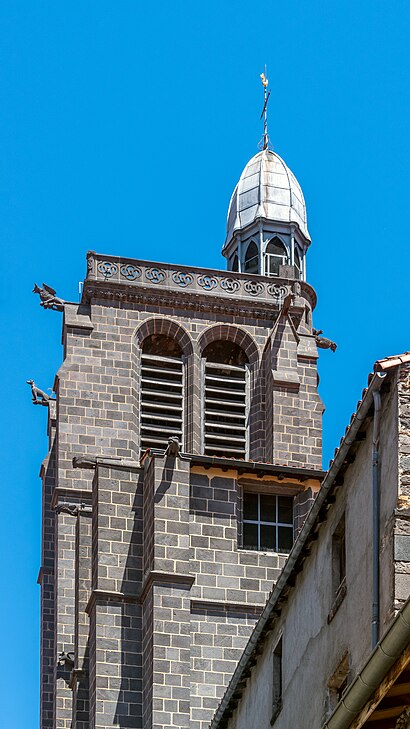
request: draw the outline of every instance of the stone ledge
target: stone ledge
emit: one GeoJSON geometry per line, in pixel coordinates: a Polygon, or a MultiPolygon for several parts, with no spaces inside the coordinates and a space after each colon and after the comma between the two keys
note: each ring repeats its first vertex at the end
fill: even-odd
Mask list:
{"type": "Polygon", "coordinates": [[[195,582],[195,578],[193,575],[187,574],[163,572],[158,570],[153,570],[147,574],[144,578],[141,591],[138,597],[139,602],[144,601],[148,591],[153,584],[172,585],[172,584],[190,589],[195,582]]]}
{"type": "Polygon", "coordinates": [[[226,612],[239,612],[252,613],[259,617],[265,606],[265,604],[262,605],[253,603],[239,603],[231,601],[227,602],[219,601],[210,601],[198,599],[191,600],[191,610],[201,612],[205,611],[214,612],[219,612],[222,610],[226,612]]]}
{"type": "Polygon", "coordinates": [[[138,595],[130,595],[121,592],[109,591],[94,589],[92,591],[84,611],[89,615],[90,615],[97,602],[118,602],[139,604],[140,602],[138,595]]]}
{"type": "Polygon", "coordinates": [[[91,320],[91,313],[90,306],[83,304],[79,304],[65,303],[64,308],[64,315],[63,326],[71,328],[93,330],[94,326],[91,320]]]}
{"type": "Polygon", "coordinates": [[[300,379],[297,371],[293,370],[272,370],[273,381],[275,385],[284,386],[290,388],[299,389],[300,385],[300,379]]]}

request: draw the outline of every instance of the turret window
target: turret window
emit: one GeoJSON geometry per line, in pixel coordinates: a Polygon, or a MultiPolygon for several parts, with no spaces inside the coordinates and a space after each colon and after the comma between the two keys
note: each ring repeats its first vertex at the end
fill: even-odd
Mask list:
{"type": "Polygon", "coordinates": [[[143,341],[141,357],[140,424],[141,447],[143,451],[149,448],[166,448],[170,436],[178,436],[179,440],[183,442],[183,401],[184,377],[182,352],[178,344],[170,337],[159,335],[152,335],[143,341]]]}
{"type": "Polygon", "coordinates": [[[288,264],[288,254],[285,246],[279,238],[275,236],[274,238],[270,240],[266,247],[265,256],[265,275],[270,276],[279,276],[279,266],[288,264]]]}
{"type": "Polygon", "coordinates": [[[248,370],[247,357],[241,348],[234,343],[227,341],[215,341],[206,347],[203,354],[204,360],[204,451],[205,455],[226,456],[241,458],[245,458],[247,451],[248,386],[248,370]]]}
{"type": "Polygon", "coordinates": [[[259,255],[258,248],[254,241],[251,241],[248,246],[246,251],[244,265],[244,271],[247,273],[259,273],[259,255]]]}
{"type": "Polygon", "coordinates": [[[294,265],[296,269],[296,274],[297,278],[301,278],[302,267],[301,264],[301,260],[297,249],[295,247],[294,254],[294,265]]]}
{"type": "Polygon", "coordinates": [[[239,261],[238,256],[236,250],[235,252],[231,259],[231,270],[234,272],[238,272],[239,270],[239,261]]]}

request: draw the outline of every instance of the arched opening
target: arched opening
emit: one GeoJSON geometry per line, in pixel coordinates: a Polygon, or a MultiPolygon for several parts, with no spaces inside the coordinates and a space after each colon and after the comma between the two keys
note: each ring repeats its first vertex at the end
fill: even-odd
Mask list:
{"type": "Polygon", "coordinates": [[[236,250],[235,252],[231,259],[231,271],[236,272],[240,271],[239,270],[239,260],[238,255],[236,250]]]}
{"type": "Polygon", "coordinates": [[[294,255],[294,264],[296,271],[296,275],[299,280],[301,278],[302,268],[300,256],[298,251],[295,246],[294,255]]]}
{"type": "Polygon", "coordinates": [[[205,455],[226,456],[241,458],[245,458],[247,451],[248,374],[248,358],[242,348],[234,342],[223,340],[216,340],[206,346],[203,352],[205,385],[204,390],[203,416],[204,428],[204,451],[205,455]]]}
{"type": "Polygon", "coordinates": [[[141,350],[140,426],[141,447],[144,452],[148,448],[166,448],[170,437],[177,436],[182,444],[183,437],[184,372],[182,350],[178,343],[171,337],[159,334],[153,334],[144,339],[141,350]]]}
{"type": "Polygon", "coordinates": [[[259,273],[259,255],[258,248],[254,241],[250,241],[246,251],[244,263],[244,271],[247,273],[259,273]]]}
{"type": "Polygon", "coordinates": [[[283,242],[276,236],[268,242],[265,253],[265,275],[270,276],[279,276],[279,266],[288,264],[288,256],[286,248],[283,242]]]}

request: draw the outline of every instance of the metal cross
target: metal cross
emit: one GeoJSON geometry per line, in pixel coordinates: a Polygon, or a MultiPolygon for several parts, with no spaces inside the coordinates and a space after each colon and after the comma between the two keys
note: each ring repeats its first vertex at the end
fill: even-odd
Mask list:
{"type": "Polygon", "coordinates": [[[264,129],[262,141],[262,150],[267,149],[269,145],[267,111],[267,107],[271,91],[268,92],[267,88],[268,86],[268,79],[266,76],[266,64],[265,67],[265,71],[260,74],[261,81],[264,88],[264,104],[260,118],[260,119],[264,118],[264,129]]]}

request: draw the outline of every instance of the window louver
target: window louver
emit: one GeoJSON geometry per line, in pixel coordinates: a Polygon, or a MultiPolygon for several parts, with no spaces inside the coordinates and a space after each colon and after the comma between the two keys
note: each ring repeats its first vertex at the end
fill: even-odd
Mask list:
{"type": "Polygon", "coordinates": [[[235,366],[205,361],[205,391],[204,424],[205,454],[209,455],[238,457],[243,459],[246,454],[246,406],[247,374],[246,365],[235,366]]]}
{"type": "Polygon", "coordinates": [[[179,437],[181,443],[183,439],[183,363],[181,358],[161,356],[141,353],[141,446],[142,450],[149,448],[166,448],[169,438],[174,435],[179,437]]]}

